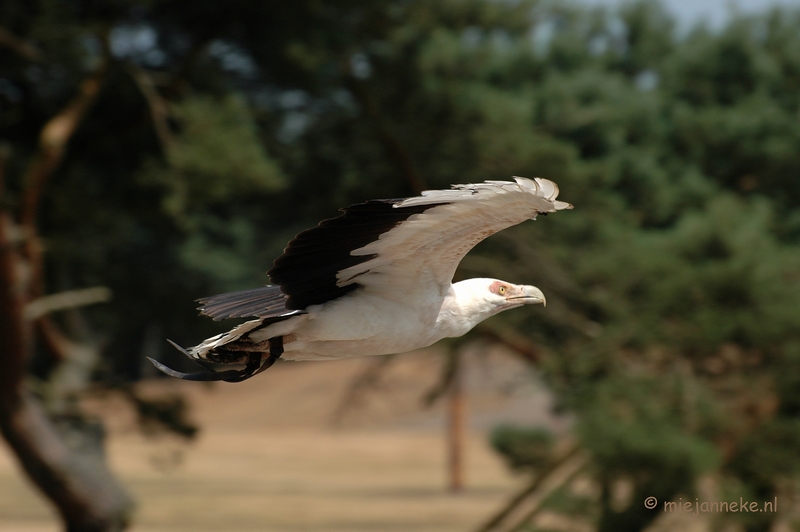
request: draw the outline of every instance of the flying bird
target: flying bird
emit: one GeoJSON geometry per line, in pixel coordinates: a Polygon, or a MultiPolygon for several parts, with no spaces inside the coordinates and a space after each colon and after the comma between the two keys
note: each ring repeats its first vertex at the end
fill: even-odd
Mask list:
{"type": "Polygon", "coordinates": [[[477,184],[454,185],[448,190],[425,191],[418,197],[368,201],[342,209],[343,213],[295,236],[268,272],[272,285],[199,299],[201,313],[215,320],[234,318],[254,318],[187,350],[172,344],[209,372],[184,374],[150,359],[162,372],[181,379],[240,382],[268,368],[280,357],[290,360],[316,360],[400,353],[431,345],[444,337],[460,337],[482,321],[502,311],[528,304],[545,304],[545,296],[539,288],[486,278],[475,278],[451,283],[458,265],[467,252],[488,236],[542,214],[573,208],[570,204],[557,200],[559,189],[554,182],[540,178],[530,179],[515,177],[515,181],[489,181],[477,184]],[[245,365],[244,369],[216,371],[207,363],[245,365]]]}

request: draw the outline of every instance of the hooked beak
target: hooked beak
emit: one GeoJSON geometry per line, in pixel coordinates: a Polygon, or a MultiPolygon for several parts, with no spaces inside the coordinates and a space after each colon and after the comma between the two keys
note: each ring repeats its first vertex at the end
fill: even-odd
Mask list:
{"type": "Polygon", "coordinates": [[[547,306],[547,302],[542,291],[534,286],[527,285],[518,286],[519,291],[513,291],[515,292],[505,299],[510,303],[516,305],[534,305],[541,302],[542,306],[547,306]]]}
{"type": "Polygon", "coordinates": [[[516,305],[523,304],[538,304],[540,303],[546,306],[546,299],[542,291],[535,286],[527,285],[522,285],[517,287],[520,289],[506,299],[511,303],[516,305]]]}

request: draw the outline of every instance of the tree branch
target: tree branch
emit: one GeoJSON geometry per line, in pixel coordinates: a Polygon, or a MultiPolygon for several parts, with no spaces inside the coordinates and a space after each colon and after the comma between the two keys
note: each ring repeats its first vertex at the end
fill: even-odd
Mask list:
{"type": "Polygon", "coordinates": [[[127,526],[132,508],[132,502],[101,462],[76,453],[65,445],[62,435],[57,432],[37,401],[28,392],[20,390],[17,384],[18,395],[9,403],[4,401],[0,406],[0,430],[19,460],[23,468],[35,483],[55,505],[67,526],[67,532],[110,532],[122,530],[127,526]]]}
{"type": "Polygon", "coordinates": [[[509,532],[521,532],[539,513],[542,509],[543,505],[552,494],[561,487],[566,485],[578,476],[585,469],[589,462],[588,456],[584,454],[579,454],[566,462],[547,479],[542,485],[535,495],[535,499],[531,501],[531,506],[528,511],[518,521],[516,525],[509,529],[509,532]]]}
{"type": "Polygon", "coordinates": [[[174,142],[173,136],[170,130],[168,119],[169,114],[167,102],[161,96],[156,89],[150,76],[141,68],[130,63],[127,68],[128,73],[135,82],[146,102],[150,113],[156,135],[159,140],[163,152],[165,155],[174,142]]]}
{"type": "MultiPolygon", "coordinates": [[[[14,241],[14,223],[6,210],[0,202],[0,336],[3,340],[3,356],[0,356],[0,405],[14,405],[19,400],[24,372],[24,362],[30,335],[30,327],[26,325],[23,316],[26,300],[27,285],[24,278],[23,263],[17,246],[14,241]]],[[[0,198],[5,194],[4,172],[6,164],[4,157],[0,161],[0,198]]]]}
{"type": "Polygon", "coordinates": [[[481,334],[490,338],[515,352],[528,362],[535,364],[540,362],[543,356],[540,348],[538,347],[525,336],[513,329],[494,325],[479,324],[475,330],[481,334]]]}
{"type": "Polygon", "coordinates": [[[49,120],[43,127],[40,135],[38,152],[34,159],[29,166],[25,178],[25,192],[23,198],[20,219],[22,227],[33,228],[35,224],[42,195],[47,181],[58,167],[62,161],[68,143],[90,107],[100,92],[106,69],[104,67],[99,69],[82,83],[77,96],[58,114],[49,120]]]}
{"type": "MultiPolygon", "coordinates": [[[[580,447],[576,445],[536,476],[533,481],[510,500],[502,509],[479,528],[475,532],[490,532],[500,530],[500,526],[528,499],[539,493],[541,489],[552,483],[548,479],[554,478],[559,479],[565,476],[555,474],[565,468],[568,474],[566,478],[570,478],[576,462],[578,466],[578,471],[584,466],[588,459],[581,452],[580,447]]],[[[534,505],[534,511],[545,498],[537,496],[537,501],[534,505]]],[[[521,522],[525,522],[534,516],[527,514],[521,522]]],[[[561,482],[554,489],[566,483],[561,482]]],[[[550,492],[553,490],[544,490],[550,492]]]]}
{"type": "Polygon", "coordinates": [[[90,288],[70,290],[44,296],[36,299],[27,304],[24,313],[26,319],[33,320],[55,311],[70,309],[102,302],[108,302],[111,298],[111,291],[107,287],[99,286],[90,288]]]}

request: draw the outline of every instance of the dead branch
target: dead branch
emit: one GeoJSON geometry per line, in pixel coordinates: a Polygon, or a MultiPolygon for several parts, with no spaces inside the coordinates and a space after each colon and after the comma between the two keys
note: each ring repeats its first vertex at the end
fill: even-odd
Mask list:
{"type": "Polygon", "coordinates": [[[67,526],[68,532],[103,532],[123,530],[127,525],[132,507],[131,501],[102,464],[78,455],[66,446],[62,437],[54,428],[37,401],[27,392],[20,392],[12,404],[4,403],[0,408],[0,430],[19,460],[23,468],[35,483],[55,505],[67,526]]]}
{"type": "MultiPolygon", "coordinates": [[[[22,261],[18,247],[14,245],[14,224],[10,216],[0,202],[0,338],[5,339],[1,347],[3,354],[0,358],[0,405],[14,403],[19,399],[24,371],[24,362],[30,335],[30,329],[22,318],[26,301],[27,288],[22,268],[22,261]]],[[[0,198],[5,192],[4,180],[5,159],[0,161],[0,198]]]]}
{"type": "Polygon", "coordinates": [[[475,330],[481,334],[490,338],[494,341],[510,349],[527,361],[534,364],[539,363],[543,357],[541,349],[532,342],[527,337],[513,329],[496,325],[479,324],[475,330]]]}
{"type": "Polygon", "coordinates": [[[45,124],[40,135],[38,151],[33,160],[28,166],[24,182],[25,186],[20,215],[20,231],[25,235],[24,246],[24,254],[31,278],[28,288],[28,294],[31,299],[41,296],[44,290],[43,269],[43,248],[37,232],[36,221],[39,207],[46,184],[61,163],[69,141],[99,93],[106,71],[105,67],[99,69],[82,83],[78,94],[64,109],[45,124]]]}
{"type": "Polygon", "coordinates": [[[76,97],[59,113],[48,121],[42,129],[39,140],[38,152],[33,161],[29,166],[25,176],[25,192],[23,198],[20,219],[22,227],[33,228],[35,224],[41,199],[46,183],[62,161],[68,143],[90,107],[98,95],[105,76],[106,68],[100,68],[82,83],[76,97]]]}
{"type": "Polygon", "coordinates": [[[517,526],[532,519],[541,504],[552,491],[565,484],[575,476],[588,462],[588,458],[576,444],[560,458],[538,474],[533,481],[516,495],[497,513],[479,528],[475,532],[498,532],[502,530],[517,530],[517,528],[500,528],[513,514],[519,512],[522,505],[526,500],[531,500],[532,509],[527,512],[522,520],[517,522],[517,526]]]}
{"type": "Polygon", "coordinates": [[[166,154],[169,148],[175,143],[168,123],[169,109],[166,100],[158,93],[152,80],[148,73],[141,68],[133,64],[127,65],[127,71],[136,84],[140,92],[146,101],[150,114],[154,130],[161,146],[162,152],[166,154]]]}
{"type": "Polygon", "coordinates": [[[509,529],[509,532],[519,532],[529,525],[539,512],[543,509],[543,505],[554,492],[567,484],[577,477],[580,473],[584,471],[589,462],[589,457],[583,454],[573,458],[552,474],[550,478],[542,486],[530,502],[531,507],[527,513],[520,518],[516,525],[509,529]]]}
{"type": "Polygon", "coordinates": [[[37,298],[26,305],[24,313],[25,318],[29,320],[34,320],[52,312],[62,310],[76,308],[97,303],[106,302],[111,299],[111,291],[106,287],[99,286],[90,288],[65,291],[37,298]]]}

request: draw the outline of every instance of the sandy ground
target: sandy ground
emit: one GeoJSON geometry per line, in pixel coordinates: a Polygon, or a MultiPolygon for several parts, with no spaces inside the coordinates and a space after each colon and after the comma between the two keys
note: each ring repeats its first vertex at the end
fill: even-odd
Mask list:
{"type": "MultiPolygon", "coordinates": [[[[351,381],[376,359],[356,359],[333,362],[282,363],[246,383],[208,385],[163,379],[142,383],[144,392],[182,391],[191,401],[193,418],[202,428],[202,434],[189,446],[174,438],[148,439],[132,428],[132,414],[121,400],[109,400],[91,406],[106,419],[110,432],[108,447],[111,467],[138,502],[132,530],[139,532],[226,531],[320,531],[333,532],[378,531],[460,532],[472,530],[501,506],[527,480],[512,475],[488,445],[488,431],[499,423],[540,424],[562,432],[569,423],[550,414],[549,398],[524,365],[502,351],[470,355],[466,380],[469,420],[465,461],[466,490],[456,495],[447,491],[444,403],[422,410],[420,397],[435,382],[442,359],[435,350],[394,357],[387,365],[378,391],[370,392],[334,424],[336,411],[351,381]]],[[[53,532],[61,529],[51,509],[20,473],[8,449],[0,445],[0,532],[53,532]]]]}

